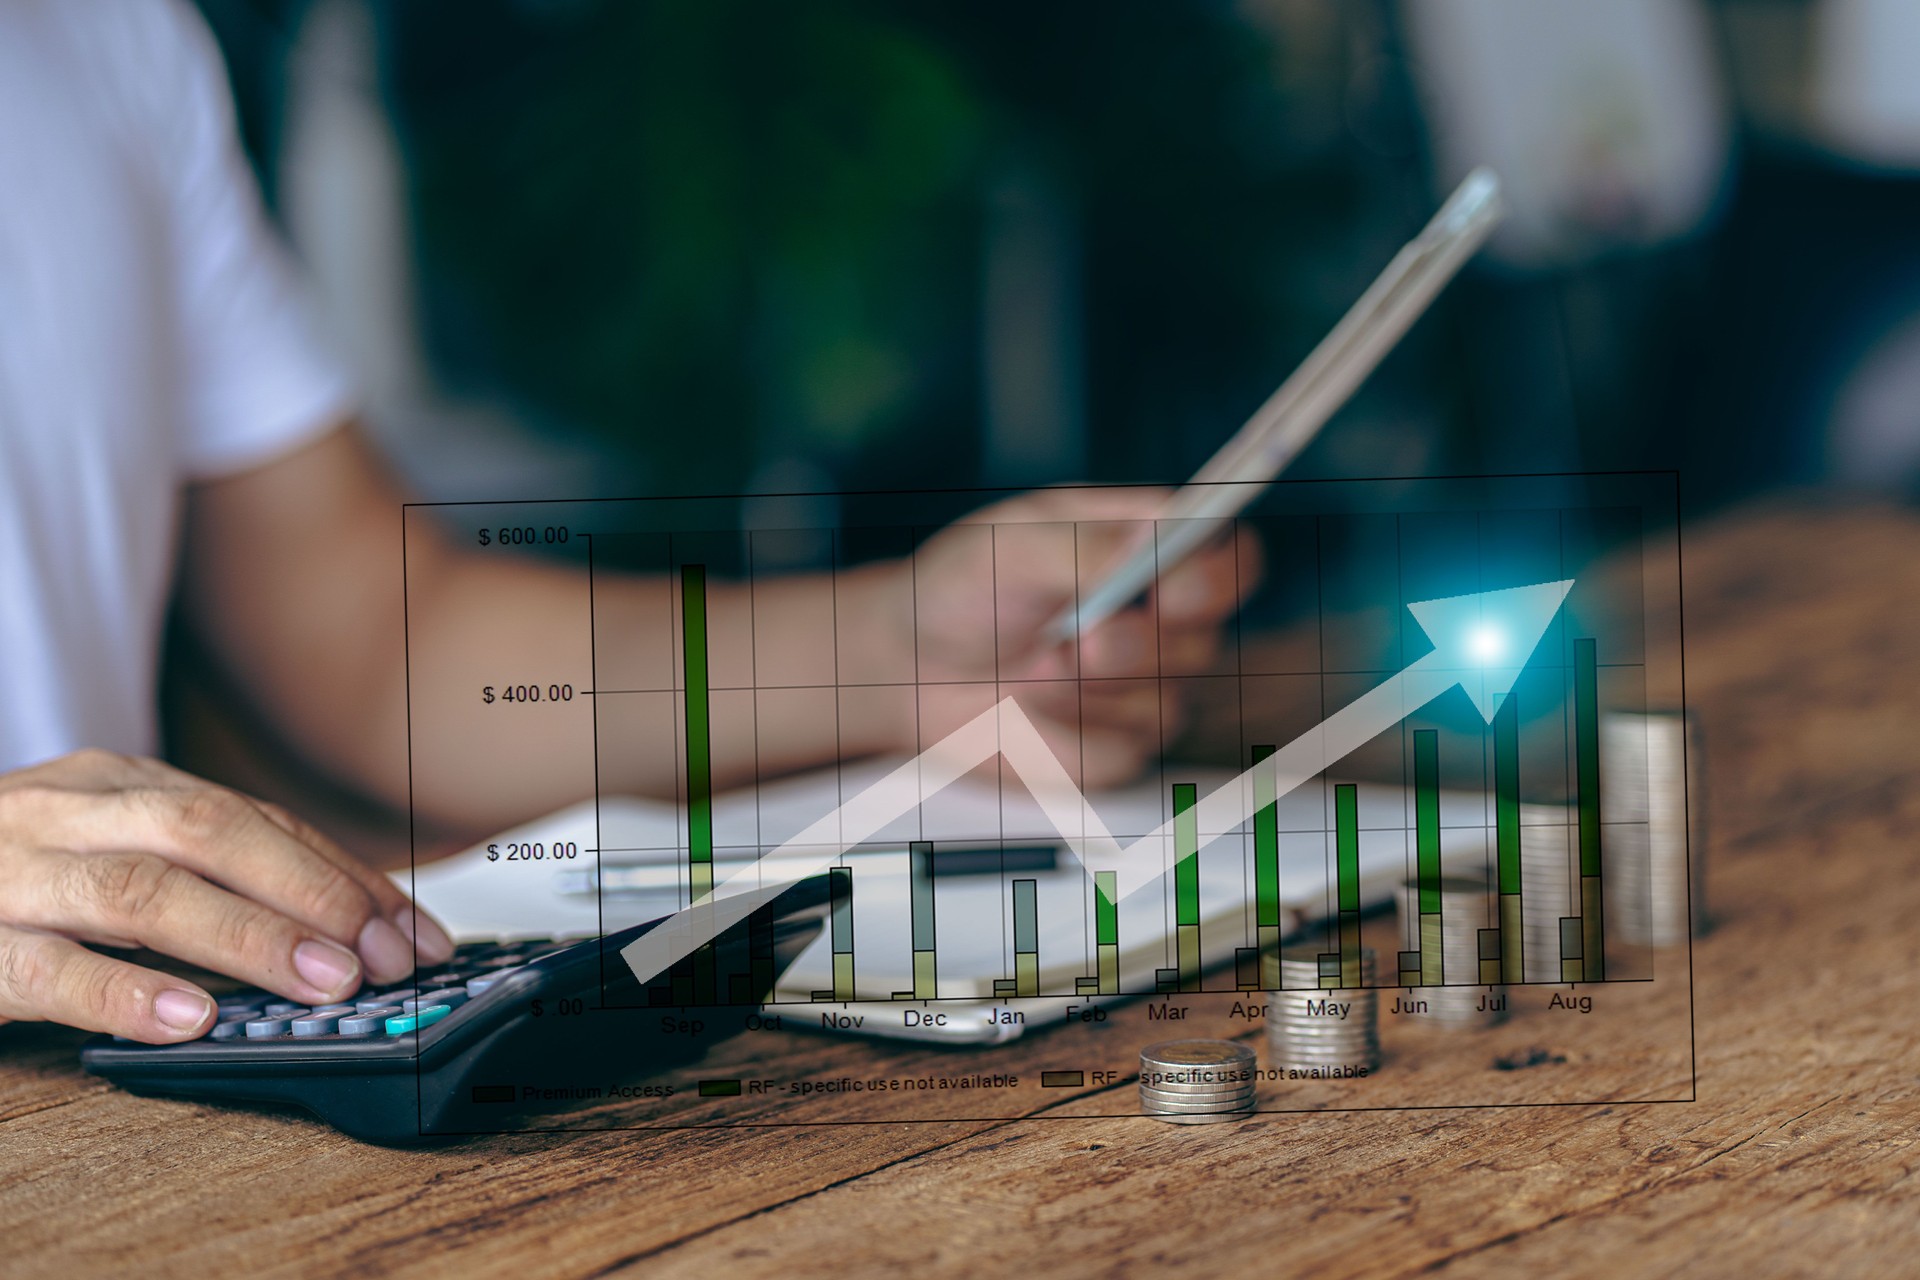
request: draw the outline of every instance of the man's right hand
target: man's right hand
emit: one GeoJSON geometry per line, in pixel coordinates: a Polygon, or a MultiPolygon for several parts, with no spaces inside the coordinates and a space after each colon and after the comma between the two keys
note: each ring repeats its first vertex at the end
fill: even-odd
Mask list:
{"type": "Polygon", "coordinates": [[[88,946],[151,949],[312,1005],[344,1000],[367,982],[388,984],[413,972],[416,942],[421,964],[440,964],[453,953],[448,935],[387,880],[280,807],[210,784],[157,761],[88,750],[0,776],[0,1020],[48,1020],[158,1044],[204,1035],[216,1016],[212,997],[187,980],[98,953],[88,946]]]}

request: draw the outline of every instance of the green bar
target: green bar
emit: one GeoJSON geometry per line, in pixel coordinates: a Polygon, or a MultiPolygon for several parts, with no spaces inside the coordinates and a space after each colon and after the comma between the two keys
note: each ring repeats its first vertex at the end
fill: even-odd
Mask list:
{"type": "MultiPolygon", "coordinates": [[[[1278,929],[1281,924],[1281,817],[1273,792],[1273,770],[1254,770],[1254,928],[1259,929],[1278,929]]],[[[1254,765],[1274,753],[1272,747],[1255,747],[1254,765]]]]}
{"type": "Polygon", "coordinates": [[[1419,910],[1422,916],[1437,915],[1441,909],[1440,879],[1441,869],[1439,790],[1437,751],[1437,730],[1416,730],[1413,736],[1414,755],[1416,828],[1416,863],[1419,886],[1419,910]]]}
{"type": "Polygon", "coordinates": [[[1582,877],[1581,887],[1582,905],[1582,952],[1584,981],[1604,981],[1606,974],[1604,913],[1604,903],[1601,877],[1582,877]]]}
{"type": "Polygon", "coordinates": [[[1579,850],[1581,876],[1600,876],[1602,872],[1600,814],[1596,644],[1593,639],[1576,639],[1574,662],[1579,850]]]}
{"type": "Polygon", "coordinates": [[[1096,895],[1094,904],[1095,910],[1096,944],[1102,946],[1118,944],[1117,915],[1117,872],[1109,871],[1095,872],[1096,895]]]}
{"type": "Polygon", "coordinates": [[[1357,812],[1357,788],[1355,784],[1336,784],[1335,789],[1336,861],[1338,895],[1338,910],[1356,912],[1359,908],[1359,842],[1357,812]]]}
{"type": "MultiPolygon", "coordinates": [[[[1256,928],[1277,928],[1280,923],[1278,835],[1275,779],[1272,770],[1256,769],[1254,777],[1255,812],[1254,823],[1256,897],[1256,928]]],[[[1252,762],[1257,765],[1275,754],[1273,745],[1255,745],[1252,749],[1252,762]]]]}
{"type": "Polygon", "coordinates": [[[1200,913],[1199,897],[1197,813],[1193,812],[1198,799],[1195,784],[1174,784],[1172,791],[1175,831],[1176,924],[1198,926],[1200,913]]]}
{"type": "Polygon", "coordinates": [[[713,849],[710,720],[705,577],[704,565],[684,565],[682,569],[682,632],[685,685],[685,722],[688,788],[687,799],[690,864],[711,864],[713,849]]]}
{"type": "Polygon", "coordinates": [[[1502,894],[1521,894],[1519,767],[1517,694],[1510,691],[1496,713],[1493,726],[1494,742],[1495,802],[1498,891],[1502,894]]]}

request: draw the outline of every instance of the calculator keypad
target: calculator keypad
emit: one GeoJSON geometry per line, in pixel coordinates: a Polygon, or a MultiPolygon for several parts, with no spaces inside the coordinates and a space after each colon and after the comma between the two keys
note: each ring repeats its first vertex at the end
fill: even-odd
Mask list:
{"type": "Polygon", "coordinates": [[[400,1035],[434,1024],[504,980],[530,962],[563,949],[549,938],[463,944],[452,959],[430,974],[416,975],[409,986],[378,989],[370,986],[343,1003],[312,1008],[262,992],[242,992],[220,997],[216,1022],[204,1038],[222,1043],[296,1039],[314,1041],[332,1038],[355,1039],[400,1035]]]}

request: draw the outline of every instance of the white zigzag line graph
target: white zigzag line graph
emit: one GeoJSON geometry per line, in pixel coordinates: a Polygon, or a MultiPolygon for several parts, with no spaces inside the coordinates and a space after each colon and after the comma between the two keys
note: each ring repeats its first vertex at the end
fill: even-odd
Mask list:
{"type": "MultiPolygon", "coordinates": [[[[644,984],[795,883],[822,870],[974,769],[1001,757],[1033,797],[1048,822],[1088,871],[1115,871],[1117,898],[1122,899],[1168,874],[1172,819],[1122,848],[1018,703],[1009,695],[715,888],[713,893],[625,946],[620,955],[644,984]]],[[[1242,827],[1257,810],[1256,794],[1283,797],[1434,699],[1461,684],[1489,722],[1573,584],[1566,580],[1409,605],[1437,647],[1199,801],[1195,811],[1201,845],[1242,827]],[[1512,624],[1507,635],[1515,665],[1491,668],[1465,654],[1469,625],[1489,616],[1512,624]]]]}

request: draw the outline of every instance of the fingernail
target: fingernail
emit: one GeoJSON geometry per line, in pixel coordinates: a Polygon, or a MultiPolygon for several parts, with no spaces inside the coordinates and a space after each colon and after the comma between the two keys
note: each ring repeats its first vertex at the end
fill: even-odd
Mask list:
{"type": "Polygon", "coordinates": [[[453,940],[431,916],[415,907],[401,908],[393,917],[396,927],[415,947],[421,959],[429,963],[438,964],[452,957],[454,950],[453,940]]]}
{"type": "Polygon", "coordinates": [[[168,989],[158,994],[153,1001],[154,1016],[165,1026],[171,1030],[184,1033],[196,1032],[208,1020],[213,1010],[213,1003],[205,994],[179,989],[168,989]]]}
{"type": "Polygon", "coordinates": [[[299,944],[294,951],[294,968],[308,985],[327,995],[345,992],[358,985],[360,965],[353,954],[329,941],[309,940],[299,944]]]}
{"type": "Polygon", "coordinates": [[[369,920],[358,936],[357,949],[371,971],[385,978],[397,978],[412,971],[414,967],[414,951],[412,945],[394,924],[382,917],[375,916],[369,920]]]}

